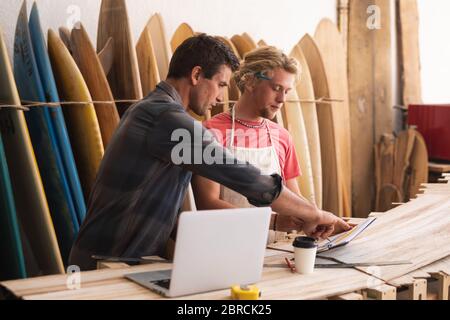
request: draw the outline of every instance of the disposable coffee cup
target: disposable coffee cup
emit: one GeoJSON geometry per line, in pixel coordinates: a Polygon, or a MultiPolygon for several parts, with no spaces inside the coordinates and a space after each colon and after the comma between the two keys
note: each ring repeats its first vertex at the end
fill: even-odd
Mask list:
{"type": "Polygon", "coordinates": [[[296,272],[302,274],[309,274],[313,273],[314,269],[315,261],[317,250],[317,244],[314,238],[306,237],[297,237],[293,243],[295,259],[295,264],[296,272]]]}

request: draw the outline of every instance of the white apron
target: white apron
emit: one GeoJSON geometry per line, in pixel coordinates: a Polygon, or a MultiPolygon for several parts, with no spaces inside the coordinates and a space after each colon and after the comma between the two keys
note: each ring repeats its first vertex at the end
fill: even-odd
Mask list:
{"type": "MultiPolygon", "coordinates": [[[[264,120],[270,143],[270,147],[258,148],[243,148],[234,146],[235,124],[235,110],[233,107],[232,112],[232,127],[230,141],[227,147],[234,155],[239,160],[248,162],[259,169],[262,175],[268,175],[277,174],[281,176],[281,169],[277,153],[273,143],[269,127],[267,123],[268,120],[264,120]]],[[[236,192],[221,185],[220,192],[220,199],[228,202],[239,208],[249,208],[253,207],[248,201],[246,197],[236,192]]]]}

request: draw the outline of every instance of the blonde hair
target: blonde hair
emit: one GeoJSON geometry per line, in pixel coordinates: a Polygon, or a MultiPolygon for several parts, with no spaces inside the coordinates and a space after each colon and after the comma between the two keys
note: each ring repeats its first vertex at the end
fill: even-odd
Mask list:
{"type": "Polygon", "coordinates": [[[246,54],[239,70],[234,73],[234,79],[241,93],[243,93],[247,82],[256,80],[255,74],[259,73],[264,74],[268,71],[278,68],[281,68],[290,73],[294,74],[298,79],[301,67],[296,59],[289,57],[280,50],[273,46],[262,46],[246,54]]]}

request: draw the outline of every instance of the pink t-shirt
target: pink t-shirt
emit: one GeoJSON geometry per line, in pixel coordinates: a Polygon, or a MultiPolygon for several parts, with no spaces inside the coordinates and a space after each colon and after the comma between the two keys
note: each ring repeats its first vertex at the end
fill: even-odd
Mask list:
{"type": "MultiPolygon", "coordinates": [[[[253,148],[263,148],[273,145],[278,155],[280,167],[282,172],[282,177],[285,181],[296,178],[301,175],[297,157],[291,136],[288,131],[272,121],[266,120],[270,133],[270,140],[266,125],[260,128],[250,128],[235,121],[235,127],[234,146],[238,147],[253,148]]],[[[232,120],[231,115],[227,113],[222,113],[203,123],[204,126],[212,131],[220,143],[225,147],[230,147],[232,120]]],[[[261,124],[258,122],[244,121],[247,125],[257,126],[261,124]]]]}

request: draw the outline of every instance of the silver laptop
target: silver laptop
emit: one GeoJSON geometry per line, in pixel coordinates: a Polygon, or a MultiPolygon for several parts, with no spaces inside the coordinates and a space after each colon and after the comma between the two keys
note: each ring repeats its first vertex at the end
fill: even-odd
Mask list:
{"type": "Polygon", "coordinates": [[[271,213],[271,208],[252,208],[248,209],[216,210],[210,211],[185,212],[180,215],[172,270],[138,273],[125,275],[127,278],[162,295],[169,297],[174,297],[228,288],[233,285],[246,285],[258,282],[261,278],[271,213]]]}

